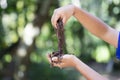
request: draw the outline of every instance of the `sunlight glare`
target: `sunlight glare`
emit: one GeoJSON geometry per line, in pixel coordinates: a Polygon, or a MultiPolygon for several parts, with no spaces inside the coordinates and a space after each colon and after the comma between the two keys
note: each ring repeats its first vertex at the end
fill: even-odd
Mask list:
{"type": "Polygon", "coordinates": [[[27,53],[25,47],[19,47],[18,52],[17,50],[18,56],[22,57],[26,56],[27,53]]]}
{"type": "Polygon", "coordinates": [[[0,5],[2,9],[6,9],[7,7],[7,0],[0,0],[0,5]]]}
{"type": "Polygon", "coordinates": [[[23,39],[26,45],[28,45],[28,46],[32,44],[34,37],[38,35],[40,31],[39,31],[38,27],[34,27],[32,23],[30,23],[26,25],[23,35],[23,39]]]}
{"type": "Polygon", "coordinates": [[[77,5],[75,6],[81,7],[80,0],[72,0],[72,4],[77,5]]]}

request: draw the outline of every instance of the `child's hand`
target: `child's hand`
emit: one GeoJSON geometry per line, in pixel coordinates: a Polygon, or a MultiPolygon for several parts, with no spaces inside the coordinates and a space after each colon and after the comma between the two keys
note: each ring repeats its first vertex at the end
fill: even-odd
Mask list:
{"type": "MultiPolygon", "coordinates": [[[[53,66],[59,67],[60,68],[71,67],[75,67],[75,61],[76,57],[73,55],[65,54],[67,55],[64,55],[60,58],[62,58],[60,63],[59,61],[58,63],[58,57],[54,57],[52,58],[52,62],[53,66]]],[[[51,64],[51,60],[49,56],[48,55],[48,59],[51,64]]]]}
{"type": "Polygon", "coordinates": [[[66,5],[68,6],[61,7],[55,10],[54,11],[54,12],[51,19],[52,25],[57,28],[56,26],[57,22],[58,19],[61,18],[63,22],[64,25],[68,19],[74,14],[74,7],[76,6],[72,5],[66,5]]]}

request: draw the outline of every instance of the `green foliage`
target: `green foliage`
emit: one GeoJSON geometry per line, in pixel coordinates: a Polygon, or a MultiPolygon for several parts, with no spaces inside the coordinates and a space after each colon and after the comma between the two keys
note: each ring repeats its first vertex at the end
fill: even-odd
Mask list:
{"type": "Polygon", "coordinates": [[[29,80],[35,80],[33,79],[38,80],[69,80],[67,79],[71,80],[76,79],[76,80],[78,79],[74,77],[76,76],[77,78],[77,73],[74,73],[74,76],[73,76],[68,73],[69,72],[71,71],[72,72],[74,71],[70,70],[68,72],[64,72],[67,70],[62,69],[64,70],[62,70],[58,68],[50,68],[50,65],[43,63],[38,64],[32,63],[29,68],[28,72],[29,80]]]}
{"type": "MultiPolygon", "coordinates": [[[[28,76],[27,76],[29,80],[73,80],[77,80],[78,76],[76,72],[68,70],[61,70],[57,68],[50,68],[47,62],[46,58],[46,54],[57,50],[58,46],[55,31],[51,24],[50,19],[52,15],[54,9],[59,6],[63,6],[70,3],[75,2],[74,0],[66,1],[68,0],[52,0],[53,3],[47,4],[51,1],[49,0],[6,0],[7,2],[7,6],[5,9],[0,3],[0,54],[3,55],[0,59],[0,80],[9,76],[10,76],[16,80],[21,79],[21,78],[18,74],[21,70],[23,73],[27,73],[28,76]],[[38,32],[39,35],[33,35],[37,30],[33,32],[29,30],[28,31],[29,35],[27,36],[27,40],[29,40],[29,36],[31,36],[32,35],[31,41],[31,45],[27,45],[24,40],[25,33],[26,27],[29,24],[34,24],[37,23],[37,26],[33,25],[32,29],[36,28],[39,29],[38,32]],[[48,13],[42,14],[41,15],[42,11],[41,6],[44,6],[44,9],[47,5],[49,8],[48,13]],[[20,56],[19,53],[21,54],[25,53],[24,56],[20,56]],[[14,43],[18,43],[20,45],[14,45],[14,43]],[[22,48],[21,52],[19,52],[20,48],[22,48]],[[10,75],[6,72],[10,72],[11,75],[10,75]],[[35,22],[37,18],[38,22],[35,22]],[[46,3],[45,7],[43,4],[45,4],[46,3]],[[16,77],[15,75],[17,75],[17,79],[16,77]],[[73,76],[70,75],[72,74],[73,76]]],[[[65,49],[66,47],[65,53],[69,53],[74,54],[84,61],[88,62],[93,60],[99,62],[103,62],[107,63],[110,59],[115,57],[115,48],[109,45],[103,41],[99,39],[86,30],[76,19],[72,17],[69,20],[65,26],[65,49]]],[[[81,2],[81,7],[88,11],[92,14],[98,17],[112,27],[116,29],[120,29],[120,12],[119,7],[120,9],[120,1],[118,0],[80,0],[81,2]]]]}

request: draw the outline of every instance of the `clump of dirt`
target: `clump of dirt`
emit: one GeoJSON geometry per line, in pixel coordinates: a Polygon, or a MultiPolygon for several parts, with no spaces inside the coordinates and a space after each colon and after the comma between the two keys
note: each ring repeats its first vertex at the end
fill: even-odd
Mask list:
{"type": "Polygon", "coordinates": [[[58,40],[58,51],[52,52],[53,53],[49,54],[50,59],[51,57],[51,66],[53,66],[52,56],[53,57],[58,57],[58,61],[53,63],[60,63],[62,58],[62,55],[64,55],[63,49],[64,43],[64,28],[63,23],[61,17],[59,20],[58,18],[57,24],[57,28],[55,29],[58,40]]]}

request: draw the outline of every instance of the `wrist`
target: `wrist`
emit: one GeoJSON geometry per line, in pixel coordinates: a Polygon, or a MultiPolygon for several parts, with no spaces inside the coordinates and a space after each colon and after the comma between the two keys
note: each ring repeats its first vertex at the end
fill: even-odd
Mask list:
{"type": "Polygon", "coordinates": [[[73,17],[76,12],[76,6],[75,5],[71,5],[72,7],[72,13],[73,11],[72,16],[73,14],[73,17]]]}
{"type": "Polygon", "coordinates": [[[73,65],[72,66],[76,68],[78,63],[78,58],[77,57],[73,55],[72,60],[73,64],[72,62],[73,65]]]}
{"type": "Polygon", "coordinates": [[[73,5],[72,4],[73,8],[73,16],[75,16],[77,10],[77,6],[73,5]]]}
{"type": "Polygon", "coordinates": [[[73,61],[74,62],[74,66],[72,66],[76,69],[78,69],[81,63],[81,61],[82,60],[78,59],[75,55],[73,61]]]}
{"type": "Polygon", "coordinates": [[[70,7],[69,8],[72,13],[72,16],[74,16],[75,12],[75,8],[76,6],[72,4],[68,6],[70,7]]]}
{"type": "Polygon", "coordinates": [[[82,9],[74,5],[73,6],[73,16],[75,17],[80,14],[80,13],[82,9]],[[79,14],[78,15],[78,13],[79,13],[79,14]]]}

